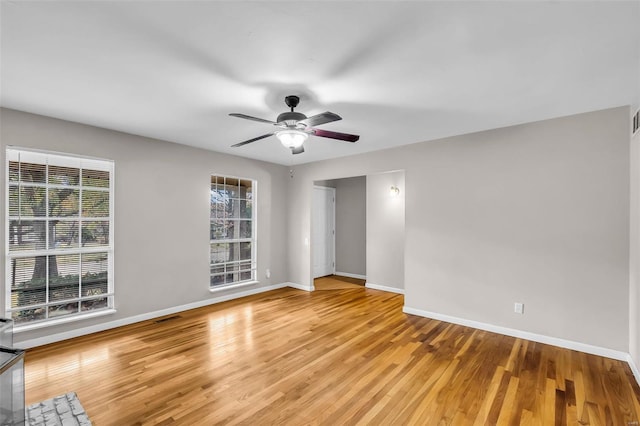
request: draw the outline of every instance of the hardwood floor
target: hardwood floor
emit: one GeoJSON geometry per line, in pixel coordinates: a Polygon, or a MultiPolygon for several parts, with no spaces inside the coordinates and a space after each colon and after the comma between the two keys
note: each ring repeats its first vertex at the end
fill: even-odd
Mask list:
{"type": "Polygon", "coordinates": [[[314,279],[314,284],[315,290],[330,290],[353,289],[359,289],[363,288],[366,280],[333,275],[314,279]]]}
{"type": "Polygon", "coordinates": [[[300,425],[312,424],[433,425],[529,424],[540,425],[636,425],[640,416],[639,391],[627,363],[401,313],[403,296],[357,286],[309,293],[293,289],[283,289],[177,314],[158,321],[148,321],[27,351],[25,372],[27,404],[75,390],[95,425],[166,425],[267,424],[300,425]]]}

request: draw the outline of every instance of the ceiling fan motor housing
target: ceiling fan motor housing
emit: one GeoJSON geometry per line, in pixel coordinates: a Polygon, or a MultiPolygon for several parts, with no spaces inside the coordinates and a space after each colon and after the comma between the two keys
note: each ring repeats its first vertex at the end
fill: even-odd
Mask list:
{"type": "Polygon", "coordinates": [[[279,123],[286,122],[287,126],[291,126],[295,127],[296,123],[301,120],[308,118],[304,114],[296,112],[284,112],[279,115],[276,120],[279,123]]]}

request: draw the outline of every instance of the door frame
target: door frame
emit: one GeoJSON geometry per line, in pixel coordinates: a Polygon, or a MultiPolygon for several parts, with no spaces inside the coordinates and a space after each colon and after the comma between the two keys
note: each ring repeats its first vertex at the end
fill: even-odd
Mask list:
{"type": "MultiPolygon", "coordinates": [[[[316,190],[326,191],[330,193],[333,201],[331,210],[329,214],[332,220],[333,227],[333,231],[331,237],[331,264],[332,262],[331,270],[331,274],[335,274],[336,249],[335,245],[336,237],[336,222],[335,218],[336,202],[336,188],[316,185],[313,185],[313,193],[314,195],[316,190]]],[[[312,251],[312,279],[316,279],[315,273],[314,260],[314,256],[312,251]]],[[[315,210],[313,207],[315,198],[312,194],[312,210],[313,215],[315,210]]],[[[313,237],[314,231],[313,227],[314,225],[313,217],[312,219],[311,226],[312,226],[311,233],[313,237]]],[[[311,249],[313,250],[314,243],[312,239],[311,249]]]]}

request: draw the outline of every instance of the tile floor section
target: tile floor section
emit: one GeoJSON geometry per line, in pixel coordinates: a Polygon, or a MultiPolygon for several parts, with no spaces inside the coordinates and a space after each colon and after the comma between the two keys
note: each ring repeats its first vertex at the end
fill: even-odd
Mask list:
{"type": "Polygon", "coordinates": [[[27,417],[26,422],[28,426],[91,426],[92,424],[84,410],[75,392],[71,392],[64,395],[59,396],[28,406],[26,412],[27,417]]]}

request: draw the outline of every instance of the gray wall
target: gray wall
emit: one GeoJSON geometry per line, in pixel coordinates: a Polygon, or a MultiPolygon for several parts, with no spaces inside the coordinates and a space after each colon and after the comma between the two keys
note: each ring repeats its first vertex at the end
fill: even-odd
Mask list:
{"type": "Polygon", "coordinates": [[[403,170],[386,173],[374,174],[366,176],[367,236],[367,284],[404,289],[404,255],[405,233],[405,178],[403,170]],[[397,187],[401,190],[397,196],[390,196],[390,189],[392,185],[397,187]]]}
{"type": "Polygon", "coordinates": [[[345,273],[365,276],[367,271],[366,255],[367,251],[366,194],[367,181],[365,176],[355,177],[335,180],[336,198],[336,273],[345,273]]]}
{"type": "MultiPolygon", "coordinates": [[[[289,178],[287,167],[212,152],[11,110],[1,109],[2,125],[0,143],[1,164],[5,165],[6,145],[12,145],[115,160],[115,270],[116,314],[22,333],[15,338],[17,342],[127,318],[168,308],[210,299],[235,292],[209,293],[209,181],[212,173],[252,178],[258,181],[258,285],[249,289],[287,282],[287,182],[289,178]],[[267,267],[271,270],[271,279],[264,278],[267,267]]],[[[1,173],[0,196],[5,200],[5,173],[1,173]]],[[[0,240],[4,241],[5,226],[0,228],[0,240]]],[[[4,254],[0,261],[0,267],[4,278],[4,254]]],[[[247,291],[246,287],[235,291],[247,291]]]]}
{"type": "MultiPolygon", "coordinates": [[[[631,307],[632,332],[628,332],[630,305],[639,305],[637,285],[630,287],[630,246],[637,262],[638,228],[630,229],[629,108],[623,107],[411,145],[399,148],[293,167],[294,177],[289,179],[289,168],[9,110],[1,110],[0,156],[3,164],[7,144],[111,159],[115,161],[115,225],[117,314],[19,334],[17,342],[212,298],[208,290],[208,177],[214,172],[258,179],[258,261],[260,286],[288,281],[311,285],[310,220],[311,195],[314,181],[405,170],[405,207],[404,280],[405,306],[627,352],[631,334],[634,359],[638,360],[637,308],[631,307]],[[512,314],[514,301],[525,302],[525,315],[512,314]],[[273,272],[270,280],[264,278],[267,267],[273,272]]],[[[5,173],[0,180],[0,196],[5,200],[5,173]]],[[[638,156],[638,138],[634,140],[634,159],[638,156]]],[[[0,238],[4,239],[4,227],[0,227],[0,238]]],[[[4,271],[4,256],[0,257],[0,265],[4,271]]]]}
{"type": "Polygon", "coordinates": [[[640,131],[631,140],[631,150],[630,163],[631,167],[630,190],[630,201],[631,205],[630,212],[630,255],[629,270],[630,274],[629,287],[629,316],[630,327],[629,346],[629,352],[636,366],[640,366],[640,131]]]}
{"type": "MultiPolygon", "coordinates": [[[[640,132],[631,138],[630,161],[631,172],[630,183],[630,255],[629,270],[630,274],[629,289],[629,328],[629,352],[636,367],[640,366],[640,132]]],[[[640,75],[638,75],[638,82],[636,90],[636,100],[630,111],[633,115],[640,107],[640,75]]],[[[637,381],[640,377],[636,376],[637,381]]]]}
{"type": "MultiPolygon", "coordinates": [[[[289,281],[307,285],[311,283],[310,246],[304,242],[310,237],[310,210],[313,181],[404,169],[406,178],[405,302],[408,307],[627,352],[629,344],[629,108],[621,107],[606,110],[416,144],[398,148],[303,165],[294,167],[294,178],[289,180],[289,281]],[[513,314],[514,301],[525,303],[525,315],[513,314]]],[[[367,143],[365,134],[359,143],[367,143]]]]}

